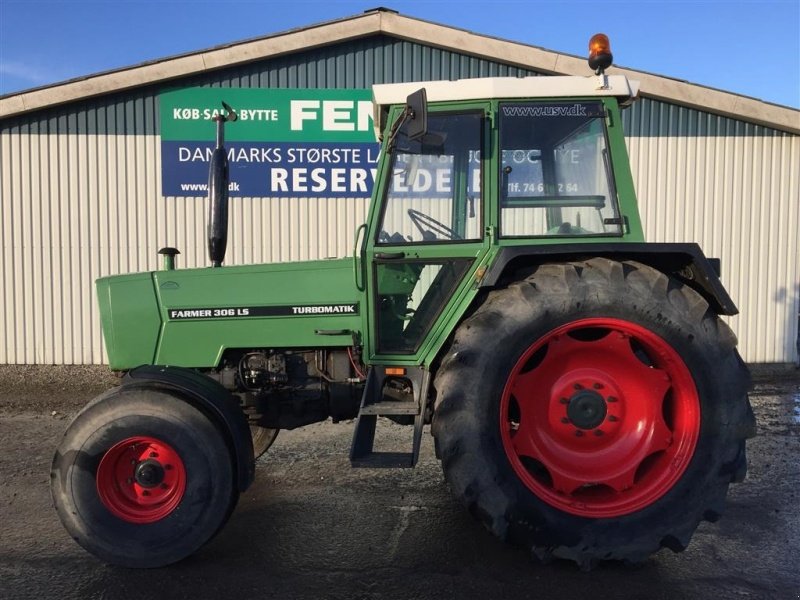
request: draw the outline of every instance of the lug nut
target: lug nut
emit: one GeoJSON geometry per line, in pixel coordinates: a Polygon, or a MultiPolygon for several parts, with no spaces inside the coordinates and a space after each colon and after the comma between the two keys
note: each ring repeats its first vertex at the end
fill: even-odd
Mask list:
{"type": "Polygon", "coordinates": [[[582,437],[584,434],[584,432],[580,430],[576,430],[575,432],[575,436],[578,437],[582,437]]]}
{"type": "Polygon", "coordinates": [[[570,419],[567,417],[562,417],[561,419],[561,423],[567,424],[570,423],[570,419]]]}
{"type": "Polygon", "coordinates": [[[614,422],[620,421],[619,420],[619,418],[617,416],[613,415],[609,415],[608,418],[609,421],[614,422]]]}
{"type": "Polygon", "coordinates": [[[569,399],[564,397],[563,397],[558,401],[562,404],[567,404],[569,403],[569,399]]]}
{"type": "Polygon", "coordinates": [[[593,384],[593,388],[597,390],[602,389],[603,389],[604,385],[598,382],[593,384]]]}
{"type": "Polygon", "coordinates": [[[604,435],[604,433],[602,430],[598,429],[597,429],[595,430],[594,431],[594,435],[599,437],[600,436],[604,435]]]}
{"type": "Polygon", "coordinates": [[[575,390],[579,390],[583,389],[583,386],[581,384],[577,383],[575,383],[573,387],[574,387],[575,390]]]}
{"type": "Polygon", "coordinates": [[[143,490],[142,493],[143,496],[150,496],[150,492],[147,490],[143,490]]]}
{"type": "Polygon", "coordinates": [[[158,456],[159,455],[155,452],[150,452],[149,455],[150,458],[154,458],[158,456]]]}
{"type": "Polygon", "coordinates": [[[617,397],[613,396],[609,396],[607,399],[607,402],[612,403],[613,403],[618,401],[617,397]]]}

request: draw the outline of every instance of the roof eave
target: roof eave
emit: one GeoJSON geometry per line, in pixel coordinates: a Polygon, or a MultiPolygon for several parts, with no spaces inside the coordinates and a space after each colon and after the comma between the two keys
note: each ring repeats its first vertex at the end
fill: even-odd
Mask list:
{"type": "Polygon", "coordinates": [[[301,29],[295,29],[264,37],[168,58],[72,80],[46,87],[29,90],[0,98],[0,118],[6,118],[37,110],[148,85],[163,83],[176,79],[268,58],[305,50],[375,34],[380,31],[381,12],[371,12],[344,19],[327,22],[301,29]]]}
{"type": "MultiPolygon", "coordinates": [[[[587,75],[588,66],[585,58],[551,51],[520,43],[482,35],[467,31],[393,14],[384,14],[381,22],[383,33],[444,48],[457,48],[467,53],[485,58],[555,75],[587,75]],[[409,26],[408,21],[413,21],[413,27],[409,26]]],[[[641,71],[615,66],[608,70],[607,74],[619,74],[641,83],[640,96],[677,104],[793,133],[800,134],[800,110],[765,102],[761,100],[641,71]]]]}

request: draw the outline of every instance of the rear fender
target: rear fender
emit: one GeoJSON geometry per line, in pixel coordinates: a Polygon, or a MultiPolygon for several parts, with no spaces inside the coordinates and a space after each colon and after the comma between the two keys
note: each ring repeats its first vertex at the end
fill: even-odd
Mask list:
{"type": "Polygon", "coordinates": [[[719,259],[710,259],[705,256],[699,246],[693,243],[582,243],[533,246],[503,247],[480,282],[480,287],[489,288],[502,285],[509,275],[519,269],[548,262],[579,260],[600,256],[619,261],[635,260],[678,278],[701,294],[718,315],[736,315],[739,311],[719,279],[720,265],[719,259]]]}

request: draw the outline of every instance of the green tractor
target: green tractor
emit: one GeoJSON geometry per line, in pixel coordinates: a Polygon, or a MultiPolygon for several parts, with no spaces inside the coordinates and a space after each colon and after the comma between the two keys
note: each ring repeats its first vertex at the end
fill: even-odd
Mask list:
{"type": "Polygon", "coordinates": [[[720,318],[738,311],[718,279],[719,262],[707,259],[696,244],[645,244],[622,129],[621,110],[636,98],[638,83],[606,73],[611,53],[601,48],[590,57],[594,76],[483,79],[374,86],[375,121],[382,149],[367,223],[357,229],[352,258],[293,263],[222,266],[226,246],[228,170],[222,131],[236,113],[228,107],[217,117],[217,143],[210,169],[209,268],[175,269],[175,249],[165,248],[161,271],[100,278],[96,284],[110,368],[124,374],[120,385],[90,402],[69,426],[53,460],[51,487],[56,509],[71,537],[103,561],[133,568],[172,564],[197,550],[220,530],[255,477],[255,459],[268,449],[278,431],[325,420],[356,420],[350,457],[353,467],[414,467],[424,426],[429,424],[448,485],[469,511],[499,538],[526,549],[539,559],[566,558],[585,568],[607,559],[638,563],[663,547],[683,551],[700,521],[719,518],[730,482],[742,481],[746,470],[745,439],[753,435],[754,421],[747,396],[749,375],[736,350],[736,337],[720,318]],[[409,446],[396,452],[376,452],[373,444],[379,415],[409,425],[409,446]]]}

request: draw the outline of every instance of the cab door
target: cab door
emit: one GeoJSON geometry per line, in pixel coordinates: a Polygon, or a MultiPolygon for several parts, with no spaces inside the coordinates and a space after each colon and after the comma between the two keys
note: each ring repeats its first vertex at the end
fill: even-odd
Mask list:
{"type": "Polygon", "coordinates": [[[491,184],[485,151],[489,133],[489,103],[430,108],[426,135],[412,141],[401,126],[390,149],[386,152],[375,202],[370,217],[371,231],[365,250],[367,326],[366,354],[372,364],[423,364],[431,351],[449,331],[450,321],[475,292],[474,273],[488,252],[490,238],[486,234],[487,215],[484,194],[491,184]]]}

